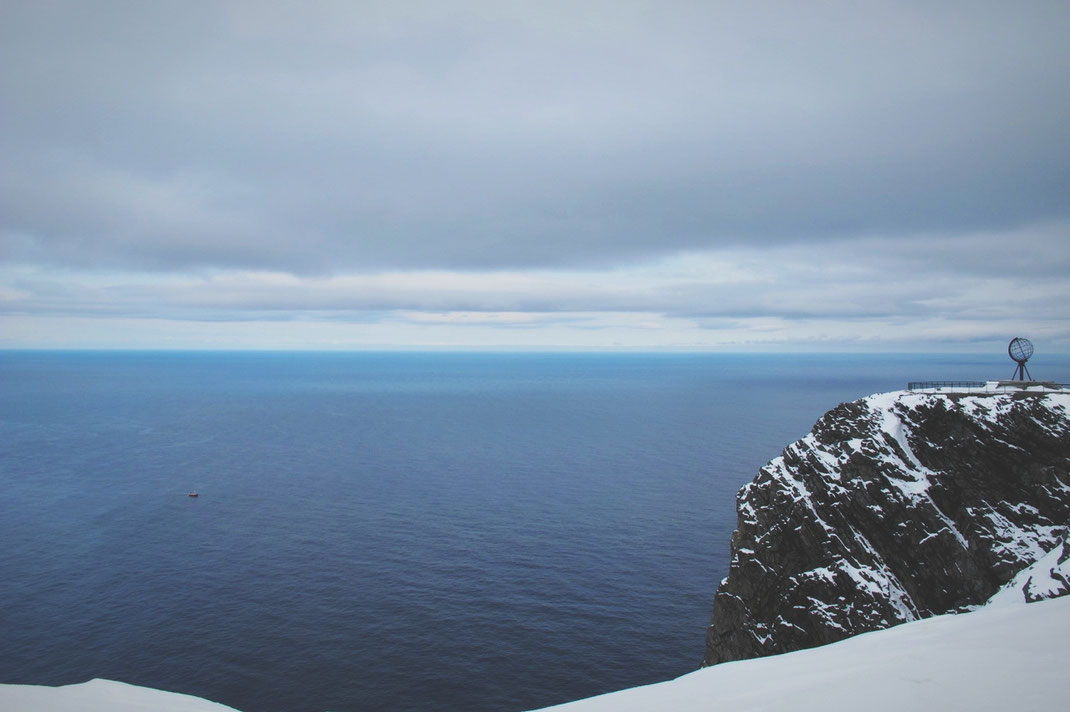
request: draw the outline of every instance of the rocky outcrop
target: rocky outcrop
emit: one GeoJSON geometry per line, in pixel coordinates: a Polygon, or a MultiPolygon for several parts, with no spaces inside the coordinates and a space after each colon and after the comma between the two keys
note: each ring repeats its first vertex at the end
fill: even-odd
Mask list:
{"type": "Polygon", "coordinates": [[[1059,561],[1070,519],[1070,394],[1003,393],[978,395],[896,392],[841,405],[821,418],[809,435],[788,447],[780,457],[767,464],[737,496],[738,526],[733,535],[730,572],[717,589],[704,664],[757,657],[821,645],[860,633],[938,614],[961,611],[985,602],[1023,570],[1053,552],[1053,579],[1034,589],[1058,590],[1059,561]]]}

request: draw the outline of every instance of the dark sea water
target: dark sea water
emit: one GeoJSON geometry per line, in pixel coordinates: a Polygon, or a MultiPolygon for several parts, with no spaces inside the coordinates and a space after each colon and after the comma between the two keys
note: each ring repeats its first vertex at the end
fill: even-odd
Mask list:
{"type": "MultiPolygon", "coordinates": [[[[698,667],[715,584],[725,574],[736,490],[836,403],[905,386],[907,380],[1008,378],[1015,365],[1004,356],[754,356],[394,353],[388,354],[87,353],[0,352],[0,683],[66,684],[101,677],[202,696],[249,712],[347,710],[519,711],[674,677],[698,667]]],[[[1070,360],[1030,363],[1035,377],[1070,382],[1070,360]]]]}

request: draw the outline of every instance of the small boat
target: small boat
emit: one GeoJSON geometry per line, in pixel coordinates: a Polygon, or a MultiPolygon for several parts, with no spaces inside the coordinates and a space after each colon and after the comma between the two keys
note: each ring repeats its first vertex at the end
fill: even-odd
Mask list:
{"type": "Polygon", "coordinates": [[[198,497],[199,495],[197,491],[192,491],[187,495],[190,497],[198,497]]]}

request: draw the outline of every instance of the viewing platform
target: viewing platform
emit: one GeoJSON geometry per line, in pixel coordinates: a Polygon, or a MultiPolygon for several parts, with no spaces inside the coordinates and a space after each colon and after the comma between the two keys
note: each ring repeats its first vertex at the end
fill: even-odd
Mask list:
{"type": "Polygon", "coordinates": [[[1010,393],[1035,394],[1070,392],[1070,384],[1063,384],[1045,381],[1021,381],[1006,380],[1002,381],[916,381],[908,383],[907,390],[914,392],[929,393],[972,394],[982,395],[987,394],[1010,393]]]}

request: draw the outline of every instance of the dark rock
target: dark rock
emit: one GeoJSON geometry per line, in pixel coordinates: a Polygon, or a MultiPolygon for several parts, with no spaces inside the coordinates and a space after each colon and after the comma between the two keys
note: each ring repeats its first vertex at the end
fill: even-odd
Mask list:
{"type": "MultiPolygon", "coordinates": [[[[934,615],[960,611],[984,603],[1019,572],[1064,542],[1070,519],[1070,394],[945,395],[904,392],[874,396],[839,406],[820,418],[811,433],[768,464],[737,495],[738,526],[732,537],[731,570],[716,592],[712,622],[707,637],[704,665],[792,651],[833,642],[852,635],[934,615]]],[[[1058,588],[1048,576],[1045,590],[1058,588]]]]}

